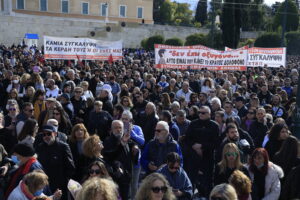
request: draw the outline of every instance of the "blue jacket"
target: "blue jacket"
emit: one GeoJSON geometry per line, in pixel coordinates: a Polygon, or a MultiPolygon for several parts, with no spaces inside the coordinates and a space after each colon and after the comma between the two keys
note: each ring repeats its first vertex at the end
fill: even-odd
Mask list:
{"type": "Polygon", "coordinates": [[[172,136],[173,136],[174,140],[178,141],[180,134],[180,130],[176,123],[177,122],[170,122],[169,125],[169,131],[172,136]]]}
{"type": "Polygon", "coordinates": [[[138,146],[141,147],[144,145],[145,141],[144,135],[142,130],[140,126],[134,125],[133,126],[133,127],[131,131],[131,139],[136,143],[137,143],[138,146]]]}
{"type": "MultiPolygon", "coordinates": [[[[166,158],[168,153],[173,152],[174,152],[178,153],[182,161],[184,160],[183,159],[181,149],[177,142],[173,139],[171,135],[169,135],[167,139],[167,142],[162,144],[156,139],[152,139],[145,147],[142,153],[141,159],[140,161],[142,166],[147,173],[151,172],[148,167],[149,162],[153,162],[155,166],[160,167],[161,165],[166,163],[166,158]]],[[[181,163],[182,166],[182,162],[181,161],[181,163]]]]}
{"type": "Polygon", "coordinates": [[[180,167],[178,171],[173,174],[168,170],[168,166],[166,165],[165,165],[156,172],[163,174],[166,178],[173,189],[177,189],[184,193],[182,197],[176,199],[182,200],[180,199],[191,199],[191,198],[193,194],[193,188],[190,180],[183,168],[180,167]]]}

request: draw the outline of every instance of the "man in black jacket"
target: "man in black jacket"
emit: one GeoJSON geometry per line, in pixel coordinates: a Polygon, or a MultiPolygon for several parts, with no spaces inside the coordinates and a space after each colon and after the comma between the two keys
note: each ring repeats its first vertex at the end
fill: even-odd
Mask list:
{"type": "Polygon", "coordinates": [[[62,200],[67,200],[67,184],[69,180],[73,174],[75,170],[75,166],[73,161],[73,157],[69,145],[60,141],[57,137],[57,132],[55,127],[51,125],[44,125],[43,128],[43,143],[41,143],[37,146],[36,151],[38,155],[38,160],[42,165],[46,174],[48,175],[49,179],[49,185],[52,193],[59,189],[63,192],[62,200]]]}
{"type": "Polygon", "coordinates": [[[187,159],[185,168],[193,185],[197,187],[198,191],[201,196],[208,197],[210,191],[212,187],[212,181],[214,161],[214,151],[218,142],[219,128],[218,124],[210,119],[211,115],[211,111],[209,107],[205,106],[201,106],[199,112],[199,119],[192,121],[186,133],[186,138],[185,142],[188,148],[188,156],[184,157],[187,159]]]}
{"type": "Polygon", "coordinates": [[[125,200],[129,199],[129,189],[130,187],[132,167],[133,163],[137,164],[138,158],[138,148],[135,144],[130,142],[130,133],[124,133],[124,126],[122,121],[118,120],[114,120],[112,123],[112,134],[104,141],[104,145],[103,154],[105,159],[108,163],[114,169],[113,176],[114,181],[119,185],[119,191],[122,199],[125,200]]]}

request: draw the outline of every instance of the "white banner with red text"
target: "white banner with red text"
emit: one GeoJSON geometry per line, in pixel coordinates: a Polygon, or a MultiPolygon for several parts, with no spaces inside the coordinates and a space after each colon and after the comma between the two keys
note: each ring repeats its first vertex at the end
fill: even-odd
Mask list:
{"type": "MultiPolygon", "coordinates": [[[[247,66],[250,67],[265,67],[263,66],[270,67],[276,67],[285,66],[286,62],[286,48],[267,48],[253,47],[248,49],[247,66]]],[[[225,51],[235,50],[227,47],[225,47],[225,51]]],[[[247,47],[247,46],[237,49],[236,50],[238,50],[243,49],[247,47]]]]}
{"type": "Polygon", "coordinates": [[[108,60],[112,55],[113,60],[117,60],[122,59],[122,41],[110,41],[96,40],[88,38],[70,38],[56,37],[44,36],[44,53],[45,59],[65,59],[72,60],[76,59],[87,60],[108,60]]]}
{"type": "Polygon", "coordinates": [[[161,69],[165,68],[182,69],[197,69],[206,68],[209,70],[239,70],[241,71],[246,70],[247,56],[247,49],[226,51],[220,51],[209,48],[201,45],[191,46],[171,46],[165,45],[155,44],[155,67],[161,69]]]}

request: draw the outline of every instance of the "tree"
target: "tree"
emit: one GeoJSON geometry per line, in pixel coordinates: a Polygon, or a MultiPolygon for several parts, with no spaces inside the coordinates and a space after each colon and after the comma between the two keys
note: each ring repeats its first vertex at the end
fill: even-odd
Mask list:
{"type": "Polygon", "coordinates": [[[174,15],[173,23],[177,25],[183,25],[187,26],[192,24],[193,13],[192,10],[189,9],[189,4],[185,3],[175,3],[177,2],[173,3],[174,9],[175,10],[174,15]]]}
{"type": "Polygon", "coordinates": [[[286,14],[286,30],[287,32],[292,31],[297,31],[299,24],[299,17],[298,10],[296,5],[293,1],[289,0],[287,0],[281,4],[275,16],[274,23],[274,28],[277,29],[280,25],[281,27],[283,23],[284,15],[286,14]],[[287,8],[286,13],[285,12],[285,5],[287,1],[287,8]]]}
{"type": "Polygon", "coordinates": [[[265,33],[257,38],[254,44],[255,47],[271,47],[269,48],[276,47],[280,47],[281,45],[281,38],[280,34],[273,32],[269,33],[265,33]]]}
{"type": "Polygon", "coordinates": [[[175,38],[170,38],[165,41],[166,46],[167,45],[178,46],[183,46],[183,41],[179,38],[173,37],[175,38]]]}
{"type": "Polygon", "coordinates": [[[264,13],[265,15],[263,4],[262,6],[263,1],[261,0],[254,0],[254,1],[250,7],[249,5],[250,12],[249,10],[250,21],[249,19],[250,23],[251,30],[256,30],[254,31],[261,30],[262,30],[264,23],[264,13]]]}
{"type": "Polygon", "coordinates": [[[148,38],[146,38],[142,40],[141,43],[141,47],[145,49],[147,49],[147,42],[148,38]]]}
{"type": "Polygon", "coordinates": [[[174,19],[174,16],[176,8],[176,4],[170,1],[171,0],[167,0],[163,2],[160,8],[160,13],[159,11],[160,18],[160,22],[163,24],[169,24],[173,23],[174,19]]]}
{"type": "Polygon", "coordinates": [[[200,33],[195,33],[197,34],[193,34],[186,37],[186,41],[185,44],[186,46],[197,45],[207,45],[207,39],[205,35],[200,33]]]}
{"type": "Polygon", "coordinates": [[[299,55],[300,49],[300,32],[290,32],[286,34],[287,49],[287,53],[290,55],[299,55]]]}
{"type": "Polygon", "coordinates": [[[224,45],[231,48],[236,48],[238,44],[240,36],[241,20],[241,11],[239,7],[240,5],[238,1],[236,0],[225,0],[222,10],[221,21],[222,36],[224,45]]]}
{"type": "Polygon", "coordinates": [[[161,22],[160,11],[160,9],[164,1],[165,0],[153,0],[153,18],[154,22],[161,22]]]}
{"type": "Polygon", "coordinates": [[[195,17],[195,21],[199,22],[202,24],[200,25],[205,25],[207,20],[207,0],[199,0],[197,5],[195,17]]]}
{"type": "Polygon", "coordinates": [[[164,37],[160,35],[156,35],[149,37],[146,42],[146,49],[149,50],[153,50],[154,48],[154,44],[163,44],[164,42],[164,37]]]}

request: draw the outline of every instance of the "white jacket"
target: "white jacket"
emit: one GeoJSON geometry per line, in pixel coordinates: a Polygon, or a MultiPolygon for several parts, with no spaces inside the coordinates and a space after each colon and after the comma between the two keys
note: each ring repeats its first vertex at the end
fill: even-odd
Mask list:
{"type": "MultiPolygon", "coordinates": [[[[273,164],[275,163],[269,162],[269,167],[268,172],[265,179],[265,195],[263,199],[261,200],[278,200],[280,195],[281,189],[280,179],[284,177],[284,173],[280,166],[273,164]]],[[[251,180],[253,183],[254,178],[254,174],[249,170],[249,166],[246,166],[248,169],[251,180]]]]}

